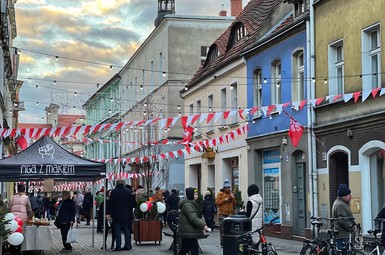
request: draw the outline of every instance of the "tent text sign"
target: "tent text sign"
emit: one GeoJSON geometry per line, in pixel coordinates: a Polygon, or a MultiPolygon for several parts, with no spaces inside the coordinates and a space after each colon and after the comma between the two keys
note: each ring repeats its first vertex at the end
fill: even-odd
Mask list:
{"type": "Polygon", "coordinates": [[[40,139],[26,149],[16,154],[11,157],[0,160],[0,181],[33,180],[56,179],[54,180],[64,179],[67,181],[96,181],[105,178],[106,167],[105,163],[92,161],[73,154],[63,148],[49,137],[45,136],[40,139]]]}

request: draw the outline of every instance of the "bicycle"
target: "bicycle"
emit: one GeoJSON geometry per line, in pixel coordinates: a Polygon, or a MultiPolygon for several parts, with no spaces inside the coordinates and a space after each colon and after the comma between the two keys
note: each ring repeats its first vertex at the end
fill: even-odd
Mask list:
{"type": "Polygon", "coordinates": [[[371,229],[367,231],[367,233],[374,236],[374,241],[370,241],[363,244],[363,251],[368,255],[381,255],[380,247],[381,245],[381,240],[378,239],[377,234],[380,233],[381,226],[385,219],[381,218],[376,218],[378,219],[374,219],[375,225],[376,226],[375,229],[371,229]]]}
{"type": "Polygon", "coordinates": [[[349,235],[348,240],[341,249],[341,253],[344,255],[363,255],[367,254],[362,250],[362,248],[361,244],[357,244],[352,238],[353,236],[353,232],[356,230],[358,234],[358,239],[361,232],[361,226],[355,222],[355,218],[353,217],[340,217],[336,219],[349,221],[351,223],[349,227],[349,235]]]}
{"type": "Polygon", "coordinates": [[[317,228],[317,235],[314,239],[310,240],[308,239],[304,240],[303,247],[300,252],[301,255],[332,255],[339,254],[335,243],[335,236],[339,233],[335,228],[335,222],[339,219],[333,218],[311,217],[311,224],[317,228]],[[322,220],[330,221],[330,229],[327,230],[328,235],[328,239],[322,239],[320,236],[320,230],[323,225],[322,220]]]}
{"type": "Polygon", "coordinates": [[[262,232],[262,230],[266,227],[268,227],[274,224],[274,220],[275,221],[280,217],[276,217],[271,220],[267,223],[263,224],[261,228],[251,231],[245,233],[236,238],[237,240],[241,239],[242,243],[239,244],[239,248],[238,248],[241,253],[242,251],[244,255],[254,255],[258,254],[267,255],[277,255],[277,253],[272,243],[268,243],[265,237],[262,232]],[[252,237],[255,233],[259,235],[259,240],[258,242],[254,242],[252,238],[252,237]],[[261,249],[258,248],[261,246],[261,249]]]}

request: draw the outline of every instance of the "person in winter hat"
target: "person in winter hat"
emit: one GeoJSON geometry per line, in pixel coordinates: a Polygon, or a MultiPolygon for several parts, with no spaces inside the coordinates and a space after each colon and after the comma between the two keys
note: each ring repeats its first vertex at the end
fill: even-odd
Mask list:
{"type": "MultiPolygon", "coordinates": [[[[337,194],[337,198],[333,204],[332,211],[332,218],[348,217],[353,218],[353,214],[349,205],[351,198],[351,191],[347,184],[343,183],[338,186],[337,194]]],[[[342,243],[347,241],[349,237],[350,228],[351,222],[344,220],[337,220],[335,226],[338,231],[338,235],[336,240],[336,244],[340,247],[342,246],[342,243]]],[[[354,235],[353,238],[354,241],[354,235]]]]}
{"type": "Polygon", "coordinates": [[[234,214],[234,208],[236,204],[236,200],[234,195],[231,190],[231,186],[229,181],[226,179],[224,182],[223,189],[218,193],[216,198],[215,203],[218,208],[218,217],[220,228],[220,243],[222,247],[223,245],[223,225],[222,223],[224,219],[230,215],[234,214]]]}
{"type": "Polygon", "coordinates": [[[201,210],[207,226],[212,229],[214,228],[214,214],[218,213],[217,212],[217,209],[210,191],[207,190],[204,194],[204,199],[202,203],[202,208],[201,210]]]}
{"type": "MultiPolygon", "coordinates": [[[[254,230],[258,229],[262,227],[263,209],[263,200],[260,194],[259,193],[259,187],[255,184],[250,184],[247,191],[248,195],[248,200],[246,206],[246,216],[250,218],[252,222],[252,230],[254,230]]],[[[253,239],[255,243],[259,241],[259,236],[257,235],[253,235],[253,239]]]]}
{"type": "Polygon", "coordinates": [[[186,255],[190,251],[192,255],[198,255],[199,253],[198,237],[202,237],[205,231],[209,230],[209,229],[203,220],[198,217],[197,207],[195,202],[198,197],[198,193],[197,189],[189,187],[191,188],[186,188],[186,199],[181,200],[178,205],[180,210],[179,221],[179,235],[182,239],[182,245],[178,255],[186,255]]]}

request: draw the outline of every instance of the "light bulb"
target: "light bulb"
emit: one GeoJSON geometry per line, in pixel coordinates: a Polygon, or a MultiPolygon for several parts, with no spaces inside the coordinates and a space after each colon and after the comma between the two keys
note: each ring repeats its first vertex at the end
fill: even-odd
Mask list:
{"type": "Polygon", "coordinates": [[[163,74],[163,77],[166,77],[166,72],[161,73],[163,74]]]}
{"type": "Polygon", "coordinates": [[[53,83],[53,85],[56,85],[56,80],[54,80],[53,83]]]}
{"type": "Polygon", "coordinates": [[[265,77],[263,82],[266,83],[267,83],[267,79],[265,77]]]}
{"type": "Polygon", "coordinates": [[[57,56],[55,56],[55,61],[58,61],[59,57],[57,56]]]}
{"type": "Polygon", "coordinates": [[[74,92],[74,96],[77,96],[77,92],[74,92]]]}
{"type": "Polygon", "coordinates": [[[111,71],[113,68],[113,66],[111,64],[109,68],[111,71]]]}

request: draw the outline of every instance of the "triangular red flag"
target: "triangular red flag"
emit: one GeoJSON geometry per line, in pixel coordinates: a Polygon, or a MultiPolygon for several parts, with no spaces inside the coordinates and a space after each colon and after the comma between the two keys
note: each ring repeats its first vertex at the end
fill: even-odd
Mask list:
{"type": "Polygon", "coordinates": [[[216,113],[209,113],[207,117],[207,123],[209,123],[213,118],[215,114],[216,113]]]}
{"type": "Polygon", "coordinates": [[[357,91],[359,92],[355,92],[353,93],[354,99],[355,104],[358,100],[361,94],[361,91],[357,91]]]}
{"type": "Polygon", "coordinates": [[[373,89],[371,92],[373,98],[375,98],[377,94],[381,89],[382,88],[375,88],[377,89],[373,89]]]}
{"type": "Polygon", "coordinates": [[[290,138],[293,146],[296,147],[297,147],[303,132],[304,128],[299,122],[294,119],[295,118],[290,117],[290,126],[288,135],[290,138]]]}
{"type": "Polygon", "coordinates": [[[230,113],[230,111],[226,111],[224,112],[223,113],[223,118],[226,119],[227,119],[230,113]]]}

